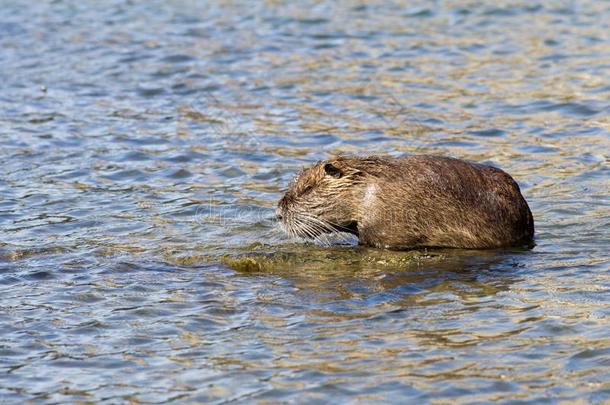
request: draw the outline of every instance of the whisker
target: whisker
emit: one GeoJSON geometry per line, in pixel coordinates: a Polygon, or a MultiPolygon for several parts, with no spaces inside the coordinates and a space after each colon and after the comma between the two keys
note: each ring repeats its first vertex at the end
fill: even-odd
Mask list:
{"type": "Polygon", "coordinates": [[[334,244],[339,244],[344,245],[349,244],[353,244],[353,230],[329,220],[319,218],[307,212],[288,212],[280,223],[280,229],[292,239],[303,240],[310,240],[323,246],[331,246],[334,244]]]}

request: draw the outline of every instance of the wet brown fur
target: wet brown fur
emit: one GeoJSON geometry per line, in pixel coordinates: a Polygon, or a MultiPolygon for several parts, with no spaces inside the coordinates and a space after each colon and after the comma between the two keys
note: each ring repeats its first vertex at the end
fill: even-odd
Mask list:
{"type": "Polygon", "coordinates": [[[505,172],[497,168],[446,157],[422,155],[397,158],[372,156],[366,157],[339,157],[318,163],[298,174],[278,204],[278,217],[287,232],[297,236],[313,238],[325,233],[344,231],[357,235],[360,244],[379,248],[404,249],[419,247],[492,248],[529,245],[533,240],[534,224],[531,212],[516,182],[505,172]]]}

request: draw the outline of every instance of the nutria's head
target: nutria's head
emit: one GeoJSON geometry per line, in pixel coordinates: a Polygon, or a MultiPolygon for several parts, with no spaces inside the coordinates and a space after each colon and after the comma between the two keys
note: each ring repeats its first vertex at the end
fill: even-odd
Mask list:
{"type": "Polygon", "coordinates": [[[347,232],[358,235],[356,218],[358,202],[361,198],[364,184],[368,175],[367,167],[377,159],[338,157],[333,159],[319,162],[309,168],[302,170],[293,180],[285,194],[279,202],[276,213],[284,230],[291,235],[308,238],[314,238],[324,233],[341,232],[347,232]]]}
{"type": "Polygon", "coordinates": [[[322,234],[341,231],[357,234],[356,221],[354,214],[354,189],[362,180],[362,173],[358,170],[349,166],[345,160],[341,158],[319,162],[309,168],[303,170],[294,178],[285,194],[278,203],[277,216],[284,230],[294,236],[309,238],[314,238],[322,234]]]}

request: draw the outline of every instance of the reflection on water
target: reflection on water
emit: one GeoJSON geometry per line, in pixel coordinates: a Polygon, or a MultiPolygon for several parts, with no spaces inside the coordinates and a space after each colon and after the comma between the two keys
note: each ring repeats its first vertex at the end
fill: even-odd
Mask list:
{"type": "Polygon", "coordinates": [[[216,3],[175,2],[44,2],[26,7],[14,1],[4,3],[0,25],[0,133],[2,172],[0,179],[0,291],[0,398],[7,403],[124,402],[380,402],[399,399],[437,402],[546,401],[582,401],[601,403],[610,400],[609,198],[610,102],[610,4],[595,1],[521,3],[377,1],[216,3]],[[387,252],[347,245],[326,247],[286,240],[272,220],[275,203],[297,169],[333,153],[445,154],[500,166],[517,178],[536,218],[536,247],[532,250],[387,252]]]}

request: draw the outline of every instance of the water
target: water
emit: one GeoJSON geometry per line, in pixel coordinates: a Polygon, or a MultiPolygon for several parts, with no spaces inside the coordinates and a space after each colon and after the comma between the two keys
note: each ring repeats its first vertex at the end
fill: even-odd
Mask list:
{"type": "Polygon", "coordinates": [[[604,1],[477,2],[437,1],[196,2],[187,0],[134,2],[46,1],[27,4],[6,0],[0,10],[0,160],[3,168],[0,178],[0,402],[183,403],[282,402],[315,403],[433,402],[437,403],[610,401],[610,164],[610,3],[604,1]],[[294,173],[303,166],[336,153],[440,153],[501,166],[518,180],[535,216],[537,245],[533,250],[388,252],[347,246],[324,247],[287,240],[272,221],[274,206],[294,173]]]}

